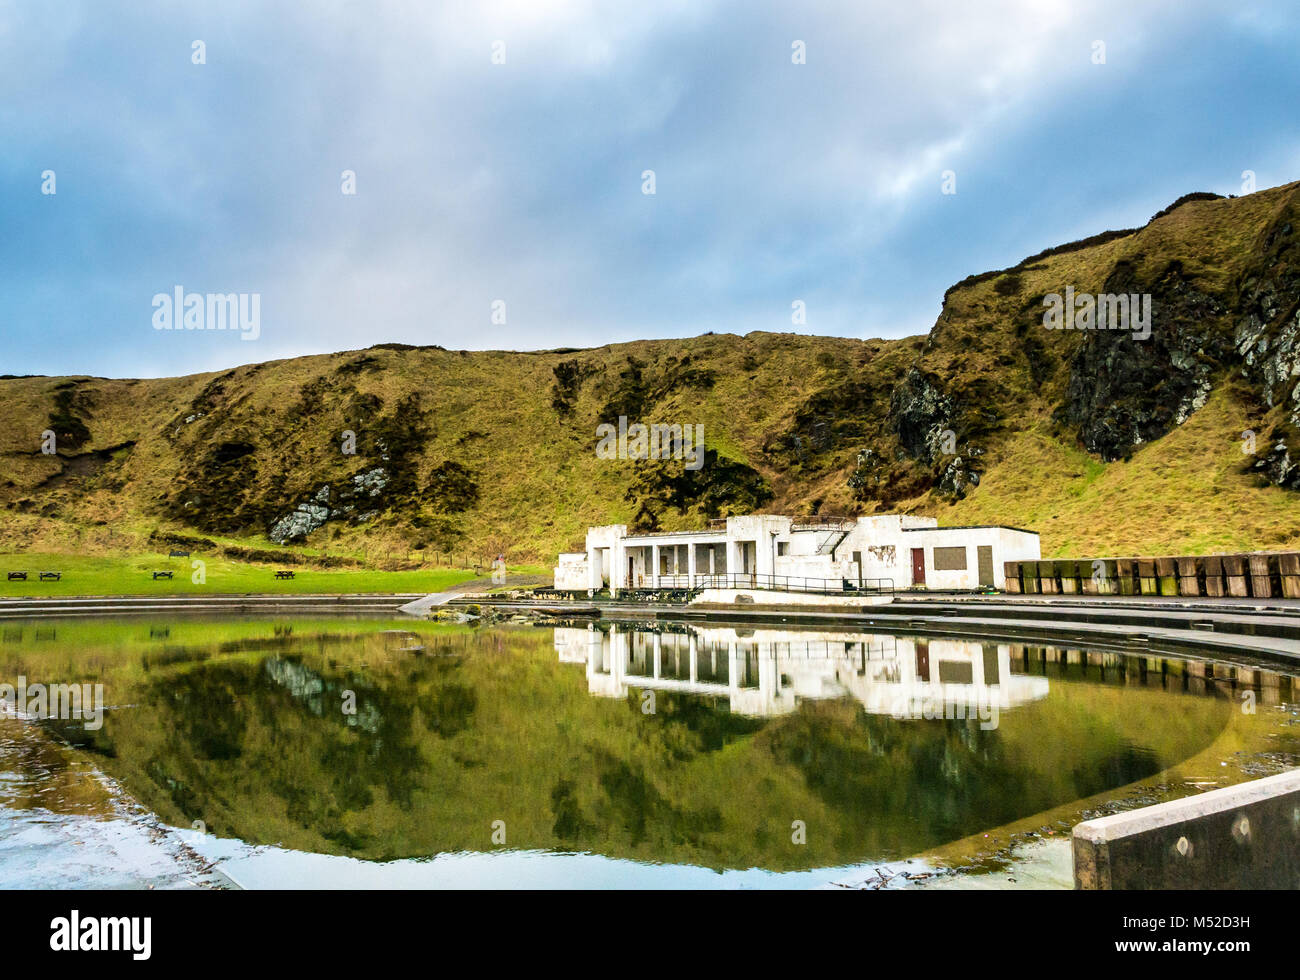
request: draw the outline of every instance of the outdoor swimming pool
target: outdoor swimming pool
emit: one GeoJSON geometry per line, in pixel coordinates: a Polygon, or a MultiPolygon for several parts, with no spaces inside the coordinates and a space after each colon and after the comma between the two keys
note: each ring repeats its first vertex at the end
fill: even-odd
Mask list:
{"type": "MultiPolygon", "coordinates": [[[[9,842],[38,826],[47,835],[64,819],[112,825],[134,801],[185,848],[244,885],[392,886],[809,886],[852,878],[859,869],[952,850],[990,831],[1036,820],[1055,827],[1078,809],[1125,797],[1136,784],[1149,794],[1182,794],[1295,763],[1298,746],[1290,731],[1294,678],[1284,673],[1163,657],[876,633],[687,626],[456,626],[402,620],[173,617],[9,622],[0,627],[0,683],[102,685],[103,719],[6,720],[0,739],[0,885],[34,884],[9,842]]],[[[88,862],[83,885],[131,877],[133,857],[114,852],[108,880],[88,862]]],[[[138,880],[177,883],[149,864],[138,880]]]]}

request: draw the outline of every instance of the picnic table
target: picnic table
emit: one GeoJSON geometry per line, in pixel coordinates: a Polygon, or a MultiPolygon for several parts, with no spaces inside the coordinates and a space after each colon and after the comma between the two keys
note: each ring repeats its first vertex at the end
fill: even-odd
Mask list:
{"type": "Polygon", "coordinates": [[[152,577],[154,580],[163,579],[173,579],[173,571],[152,571],[152,577]]]}
{"type": "Polygon", "coordinates": [[[295,572],[291,570],[279,570],[275,572],[275,579],[293,579],[295,576],[295,572]]]}
{"type": "Polygon", "coordinates": [[[7,581],[27,581],[28,575],[26,571],[9,571],[7,577],[7,581]]]}
{"type": "Polygon", "coordinates": [[[180,557],[186,558],[190,557],[190,552],[187,550],[172,550],[168,556],[173,558],[180,557]]]}
{"type": "Polygon", "coordinates": [[[61,580],[61,571],[43,571],[39,573],[39,580],[44,581],[57,581],[61,580]]]}

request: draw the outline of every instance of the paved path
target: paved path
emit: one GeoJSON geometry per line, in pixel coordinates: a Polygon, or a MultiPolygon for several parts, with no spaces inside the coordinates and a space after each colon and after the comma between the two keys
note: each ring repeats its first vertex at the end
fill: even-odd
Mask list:
{"type": "Polygon", "coordinates": [[[503,582],[495,582],[490,578],[480,578],[460,583],[444,592],[430,594],[400,606],[399,611],[410,615],[422,617],[427,616],[434,607],[442,605],[454,597],[476,594],[485,594],[490,588],[503,585],[522,587],[545,584],[549,581],[543,576],[526,575],[507,575],[503,582]]]}
{"type": "Polygon", "coordinates": [[[434,606],[442,605],[449,599],[461,593],[449,591],[431,594],[398,607],[398,611],[412,616],[426,616],[434,606]]]}

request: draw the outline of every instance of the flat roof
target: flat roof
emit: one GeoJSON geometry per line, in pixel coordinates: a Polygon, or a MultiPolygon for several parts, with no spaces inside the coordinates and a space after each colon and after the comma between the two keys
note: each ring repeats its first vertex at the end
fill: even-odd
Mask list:
{"type": "MultiPolygon", "coordinates": [[[[640,532],[624,535],[622,541],[650,540],[655,538],[697,536],[712,536],[725,539],[729,533],[724,527],[714,529],[640,532]]],[[[1039,532],[1010,525],[994,524],[976,524],[972,525],[900,527],[903,532],[915,532],[987,529],[1004,529],[1038,536],[1039,532]]],[[[891,514],[887,515],[864,515],[868,517],[891,516],[909,516],[907,515],[891,514]]],[[[812,528],[798,530],[791,528],[791,533],[801,533],[812,528]]],[[[860,518],[848,518],[847,521],[856,523],[860,518]]],[[[793,520],[816,520],[812,519],[790,519],[793,520]]],[[[783,516],[781,515],[758,515],[762,516],[783,516]]]]}
{"type": "Polygon", "coordinates": [[[626,541],[647,538],[691,536],[705,535],[726,538],[727,534],[726,530],[683,530],[676,531],[643,532],[625,535],[622,540],[626,541]]]}
{"type": "Polygon", "coordinates": [[[1008,525],[992,524],[983,524],[981,525],[939,526],[925,527],[905,527],[901,529],[906,532],[938,531],[976,529],[1006,529],[1038,536],[1040,532],[1008,525]]]}

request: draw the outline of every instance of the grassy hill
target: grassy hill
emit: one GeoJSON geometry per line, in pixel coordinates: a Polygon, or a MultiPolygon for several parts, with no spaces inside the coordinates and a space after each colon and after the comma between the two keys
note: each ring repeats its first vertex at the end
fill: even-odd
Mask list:
{"type": "Polygon", "coordinates": [[[1300,373],[1300,183],[1237,198],[1189,195],[1140,229],[1105,233],[952,286],[929,335],[898,340],[862,340],[778,334],[716,335],[537,353],[472,352],[383,344],[365,350],[248,365],[224,372],[154,380],[28,377],[0,379],[0,553],[32,551],[99,556],[162,552],[177,544],[237,560],[398,569],[445,554],[508,555],[512,563],[544,561],[579,542],[587,525],[694,526],[713,516],[749,511],[847,513],[898,510],[935,515],[943,523],[1001,522],[1038,529],[1047,555],[1300,547],[1300,401],[1294,381],[1300,373]],[[1117,331],[1045,330],[1042,297],[1068,286],[1079,292],[1149,293],[1155,311],[1148,341],[1117,331]],[[598,459],[596,428],[623,415],[633,422],[703,424],[708,455],[705,466],[598,459]],[[57,454],[40,452],[45,431],[55,432],[57,454]]]}

